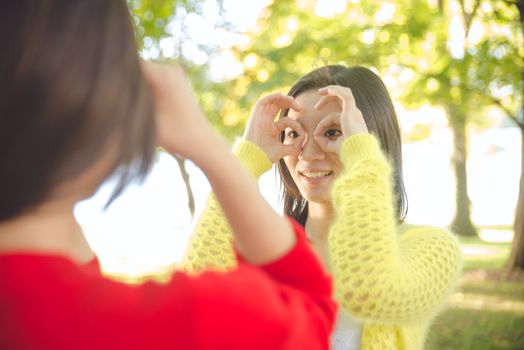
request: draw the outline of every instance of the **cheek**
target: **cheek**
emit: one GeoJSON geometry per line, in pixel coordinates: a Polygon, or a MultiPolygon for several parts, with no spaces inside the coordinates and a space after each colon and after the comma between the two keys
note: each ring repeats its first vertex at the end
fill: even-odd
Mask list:
{"type": "Polygon", "coordinates": [[[343,169],[343,165],[339,157],[335,154],[330,154],[330,162],[332,165],[332,167],[336,174],[339,174],[343,169]]]}

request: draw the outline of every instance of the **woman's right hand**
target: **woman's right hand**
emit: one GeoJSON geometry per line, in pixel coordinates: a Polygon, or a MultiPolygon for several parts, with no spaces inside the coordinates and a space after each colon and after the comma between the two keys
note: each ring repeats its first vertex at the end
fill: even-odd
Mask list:
{"type": "Polygon", "coordinates": [[[287,96],[280,93],[274,93],[259,100],[256,104],[248,122],[243,137],[258,146],[265,152],[273,164],[285,156],[294,154],[298,154],[301,150],[305,135],[305,132],[300,123],[287,117],[283,117],[275,122],[276,116],[281,109],[291,108],[296,111],[300,111],[301,109],[292,96],[287,96]],[[280,140],[280,133],[288,127],[298,134],[290,144],[283,144],[280,140]]]}

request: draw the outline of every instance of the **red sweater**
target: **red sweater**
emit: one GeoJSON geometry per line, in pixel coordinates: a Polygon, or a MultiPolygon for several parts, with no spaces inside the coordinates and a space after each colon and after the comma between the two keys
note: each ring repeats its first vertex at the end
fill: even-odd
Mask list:
{"type": "Polygon", "coordinates": [[[228,273],[207,272],[193,278],[181,273],[175,273],[168,284],[147,283],[137,286],[127,285],[102,277],[97,260],[81,267],[64,257],[29,254],[16,254],[0,255],[0,349],[328,349],[328,340],[334,321],[336,307],[331,298],[331,281],[308,246],[303,230],[298,224],[294,223],[297,239],[296,245],[286,256],[268,265],[256,267],[240,261],[237,269],[228,273]]]}

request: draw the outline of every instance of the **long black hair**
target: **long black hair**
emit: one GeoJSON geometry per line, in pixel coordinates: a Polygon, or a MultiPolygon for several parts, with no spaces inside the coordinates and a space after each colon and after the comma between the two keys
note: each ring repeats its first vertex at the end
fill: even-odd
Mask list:
{"type": "Polygon", "coordinates": [[[19,0],[3,2],[0,29],[3,52],[0,56],[0,183],[0,221],[14,217],[45,200],[58,185],[81,174],[105,154],[109,146],[117,142],[117,151],[107,176],[117,169],[122,169],[118,193],[132,178],[146,174],[154,155],[155,143],[155,129],[152,104],[147,84],[141,70],[133,27],[125,0],[19,0]]]}

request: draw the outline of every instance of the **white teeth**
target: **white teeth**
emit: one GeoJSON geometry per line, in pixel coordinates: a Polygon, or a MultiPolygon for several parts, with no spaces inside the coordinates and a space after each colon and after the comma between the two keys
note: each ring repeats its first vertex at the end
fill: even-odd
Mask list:
{"type": "Polygon", "coordinates": [[[306,171],[302,174],[310,178],[317,178],[331,175],[332,173],[332,171],[316,172],[312,172],[306,171]]]}

